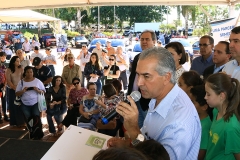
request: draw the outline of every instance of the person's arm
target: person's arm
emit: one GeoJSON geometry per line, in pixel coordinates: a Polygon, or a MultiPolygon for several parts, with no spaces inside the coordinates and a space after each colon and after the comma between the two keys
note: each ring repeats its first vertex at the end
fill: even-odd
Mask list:
{"type": "Polygon", "coordinates": [[[84,74],[87,79],[90,79],[91,78],[89,72],[88,68],[89,68],[90,65],[89,64],[88,62],[84,68],[84,74]]]}
{"type": "Polygon", "coordinates": [[[60,57],[63,61],[64,59],[64,58],[67,53],[65,51],[64,55],[63,55],[60,57]]]}
{"type": "Polygon", "coordinates": [[[16,86],[12,83],[10,73],[11,75],[11,71],[8,67],[5,74],[6,77],[7,83],[7,84],[11,89],[16,90],[16,86]]]}
{"type": "Polygon", "coordinates": [[[204,160],[206,154],[206,150],[202,149],[200,149],[199,152],[198,156],[198,160],[204,160]]]}
{"type": "Polygon", "coordinates": [[[126,63],[126,62],[122,55],[117,54],[117,58],[118,57],[120,61],[118,61],[115,63],[119,66],[120,65],[125,65],[126,63]]]}
{"type": "Polygon", "coordinates": [[[82,79],[82,75],[81,66],[79,66],[78,75],[79,78],[82,79]]]}
{"type": "Polygon", "coordinates": [[[105,55],[102,57],[104,61],[108,66],[110,63],[107,56],[106,57],[106,52],[105,55]]]}
{"type": "Polygon", "coordinates": [[[42,82],[44,83],[44,85],[51,83],[49,82],[52,82],[53,77],[49,77],[46,81],[42,82]]]}
{"type": "Polygon", "coordinates": [[[64,74],[66,69],[66,65],[63,69],[61,77],[62,77],[63,81],[63,83],[67,85],[67,83],[66,78],[64,74]]]}
{"type": "Polygon", "coordinates": [[[235,155],[234,153],[234,156],[236,160],[240,160],[240,153],[236,153],[235,155]]]}
{"type": "Polygon", "coordinates": [[[104,68],[104,76],[108,76],[111,68],[111,66],[108,66],[108,68],[104,68]]]}
{"type": "Polygon", "coordinates": [[[47,60],[49,61],[54,65],[58,64],[57,63],[56,59],[54,55],[52,55],[52,60],[47,60]]]}
{"type": "Polygon", "coordinates": [[[120,74],[120,70],[118,70],[117,69],[116,74],[111,74],[107,75],[110,76],[112,78],[119,78],[120,74]]]}
{"type": "Polygon", "coordinates": [[[26,92],[28,87],[24,87],[22,86],[23,84],[22,80],[20,80],[17,86],[15,94],[17,95],[15,96],[21,96],[26,92]]]}
{"type": "Polygon", "coordinates": [[[82,51],[81,49],[79,56],[78,54],[77,59],[80,60],[81,59],[82,51]]]}
{"type": "Polygon", "coordinates": [[[62,88],[62,90],[61,95],[62,93],[61,98],[61,103],[59,104],[64,103],[66,103],[66,89],[64,85],[62,88]]]}

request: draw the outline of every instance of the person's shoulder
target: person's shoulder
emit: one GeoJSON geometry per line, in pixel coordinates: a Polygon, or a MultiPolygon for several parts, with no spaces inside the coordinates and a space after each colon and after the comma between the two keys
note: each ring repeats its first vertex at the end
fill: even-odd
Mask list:
{"type": "Polygon", "coordinates": [[[225,122],[227,126],[226,129],[227,130],[232,131],[233,130],[237,130],[240,134],[240,129],[239,125],[240,127],[240,122],[237,118],[235,114],[233,114],[232,118],[231,116],[228,122],[225,122]]]}

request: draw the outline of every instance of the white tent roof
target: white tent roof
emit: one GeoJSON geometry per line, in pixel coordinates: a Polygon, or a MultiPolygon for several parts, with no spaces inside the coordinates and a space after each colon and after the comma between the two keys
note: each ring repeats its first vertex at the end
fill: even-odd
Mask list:
{"type": "Polygon", "coordinates": [[[55,21],[59,20],[59,19],[42,14],[31,10],[17,10],[11,11],[13,10],[8,11],[6,10],[4,11],[0,11],[0,23],[17,22],[30,22],[47,21],[55,21]]]}
{"type": "Polygon", "coordinates": [[[18,2],[20,3],[15,3],[11,0],[7,0],[9,1],[3,1],[5,2],[0,4],[0,10],[7,10],[12,9],[10,10],[19,9],[31,9],[38,8],[36,9],[45,8],[57,8],[74,7],[90,5],[91,6],[104,6],[121,5],[125,6],[134,5],[209,5],[213,4],[224,5],[233,5],[237,3],[240,3],[240,0],[188,0],[35,0],[37,1],[29,0],[23,0],[18,2]]]}

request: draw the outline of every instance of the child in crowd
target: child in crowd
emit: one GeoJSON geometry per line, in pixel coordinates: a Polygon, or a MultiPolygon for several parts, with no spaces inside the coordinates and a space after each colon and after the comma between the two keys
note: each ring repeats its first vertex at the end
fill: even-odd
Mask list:
{"type": "Polygon", "coordinates": [[[203,83],[203,81],[200,76],[196,71],[190,71],[186,72],[182,73],[182,74],[179,79],[178,82],[179,87],[186,92],[189,97],[190,95],[190,89],[195,86],[200,85],[204,84],[203,83]]]}
{"type": "Polygon", "coordinates": [[[51,53],[51,48],[48,47],[45,49],[46,55],[43,59],[43,63],[47,65],[51,70],[52,75],[54,78],[55,74],[55,70],[54,65],[56,65],[57,64],[55,56],[52,54],[51,53]]]}
{"type": "Polygon", "coordinates": [[[206,94],[205,98],[208,104],[212,108],[214,108],[213,113],[213,119],[212,124],[210,130],[210,136],[207,149],[205,160],[227,160],[240,159],[240,110],[239,103],[240,105],[240,91],[239,82],[237,79],[231,78],[226,74],[222,73],[217,73],[212,75],[207,78],[205,86],[206,94]]]}
{"type": "Polygon", "coordinates": [[[199,85],[192,88],[191,87],[190,93],[191,93],[190,97],[192,101],[195,106],[199,116],[202,128],[202,134],[201,138],[200,149],[198,157],[198,160],[204,160],[206,154],[209,137],[209,133],[211,125],[211,123],[212,123],[209,115],[212,110],[213,109],[209,108],[207,103],[205,99],[204,98],[206,93],[205,90],[204,85],[199,85]]]}

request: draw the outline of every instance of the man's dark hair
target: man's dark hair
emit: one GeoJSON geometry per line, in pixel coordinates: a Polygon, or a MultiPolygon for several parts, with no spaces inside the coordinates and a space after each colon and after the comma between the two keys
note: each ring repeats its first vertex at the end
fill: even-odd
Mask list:
{"type": "Polygon", "coordinates": [[[229,42],[225,41],[220,41],[217,43],[223,44],[227,47],[226,48],[225,50],[226,54],[231,54],[230,51],[229,46],[229,42]]]}
{"type": "Polygon", "coordinates": [[[116,95],[116,90],[112,84],[107,84],[102,87],[104,93],[107,98],[109,98],[114,95],[116,95]]]}
{"type": "Polygon", "coordinates": [[[156,36],[155,32],[152,30],[145,30],[142,32],[141,33],[140,37],[141,37],[143,33],[148,33],[148,31],[151,35],[152,40],[155,41],[157,39],[156,36]]]}
{"type": "Polygon", "coordinates": [[[163,145],[158,142],[154,140],[147,140],[143,142],[138,144],[135,148],[136,149],[145,155],[148,159],[149,160],[170,160],[169,154],[168,153],[164,147],[163,146],[163,145]]]}
{"type": "Polygon", "coordinates": [[[95,86],[97,85],[93,82],[89,82],[87,85],[87,89],[89,89],[91,85],[95,85],[95,86]]]}
{"type": "Polygon", "coordinates": [[[211,36],[207,35],[205,35],[200,38],[201,39],[205,38],[209,39],[209,43],[212,44],[214,44],[214,40],[211,36]]]}
{"type": "Polygon", "coordinates": [[[5,52],[0,52],[0,57],[4,56],[8,56],[7,55],[5,52]]]}
{"type": "Polygon", "coordinates": [[[235,34],[239,34],[240,32],[240,26],[238,26],[234,28],[230,31],[235,34]]]}
{"type": "Polygon", "coordinates": [[[72,83],[76,80],[80,82],[81,82],[79,78],[78,77],[74,77],[72,80],[72,83]]]}
{"type": "Polygon", "coordinates": [[[105,150],[101,150],[91,159],[94,160],[148,160],[141,152],[133,148],[121,147],[115,148],[115,147],[113,148],[109,148],[105,150]]]}

